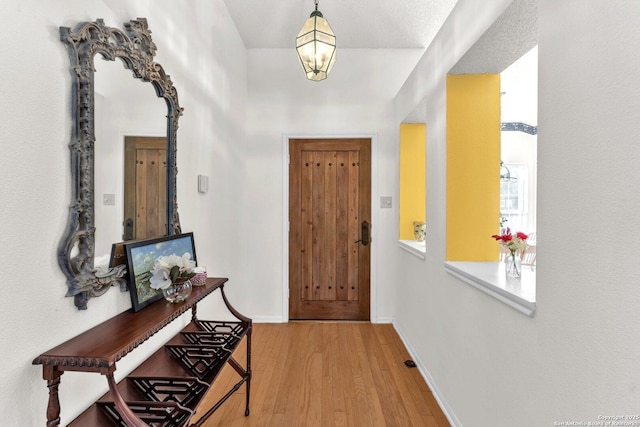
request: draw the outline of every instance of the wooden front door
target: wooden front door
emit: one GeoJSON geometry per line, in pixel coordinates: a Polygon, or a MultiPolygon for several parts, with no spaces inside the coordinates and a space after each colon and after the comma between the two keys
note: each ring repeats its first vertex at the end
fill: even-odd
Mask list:
{"type": "Polygon", "coordinates": [[[371,162],[371,139],[290,139],[289,143],[290,149],[289,182],[289,312],[292,319],[370,320],[370,262],[371,162]]]}
{"type": "Polygon", "coordinates": [[[124,225],[123,240],[135,240],[163,236],[167,233],[166,205],[167,201],[167,190],[166,137],[127,137],[125,139],[125,159],[124,196],[124,225]]]}

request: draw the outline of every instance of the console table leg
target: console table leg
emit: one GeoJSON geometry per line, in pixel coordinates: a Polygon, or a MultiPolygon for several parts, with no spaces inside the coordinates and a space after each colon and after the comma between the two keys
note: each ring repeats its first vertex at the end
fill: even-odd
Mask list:
{"type": "Polygon", "coordinates": [[[129,407],[124,400],[120,394],[118,390],[116,382],[112,372],[106,375],[109,388],[113,399],[117,409],[120,415],[127,426],[134,427],[150,427],[146,423],[139,418],[137,416],[129,407]]]}
{"type": "Polygon", "coordinates": [[[250,391],[251,373],[251,344],[252,324],[252,320],[239,312],[231,305],[226,296],[224,289],[224,283],[219,288],[225,305],[230,312],[239,320],[248,324],[248,327],[246,335],[247,339],[247,361],[245,377],[246,387],[246,404],[245,415],[249,416],[250,391]]]}
{"type": "Polygon", "coordinates": [[[246,374],[247,378],[246,383],[246,403],[245,416],[248,416],[250,412],[250,393],[252,372],[251,367],[251,355],[252,333],[252,322],[253,321],[249,320],[249,325],[246,336],[247,340],[247,345],[246,352],[247,356],[246,363],[246,374]]]}
{"type": "Polygon", "coordinates": [[[192,322],[196,322],[198,320],[197,315],[197,304],[194,304],[191,310],[192,312],[192,318],[191,320],[192,322]]]}
{"type": "Polygon", "coordinates": [[[47,427],[52,427],[59,426],[60,422],[60,404],[58,394],[58,390],[61,379],[62,372],[49,365],[45,365],[43,368],[43,377],[47,382],[47,386],[49,390],[49,397],[47,409],[47,427]]]}

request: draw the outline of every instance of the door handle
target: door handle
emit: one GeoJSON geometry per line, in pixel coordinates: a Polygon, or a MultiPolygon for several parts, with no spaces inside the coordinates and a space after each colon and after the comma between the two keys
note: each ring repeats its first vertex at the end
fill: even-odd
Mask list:
{"type": "Polygon", "coordinates": [[[124,232],[123,239],[124,241],[133,240],[134,236],[133,227],[133,222],[132,218],[127,218],[124,225],[124,232]]]}
{"type": "Polygon", "coordinates": [[[362,245],[367,246],[370,242],[370,224],[365,220],[361,222],[361,227],[360,240],[355,241],[354,243],[362,243],[362,245]]]}

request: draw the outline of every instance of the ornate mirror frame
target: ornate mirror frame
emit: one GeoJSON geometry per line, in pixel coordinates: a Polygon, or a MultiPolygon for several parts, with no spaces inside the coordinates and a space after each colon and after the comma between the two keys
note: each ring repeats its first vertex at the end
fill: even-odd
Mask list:
{"type": "Polygon", "coordinates": [[[146,18],[139,18],[124,24],[125,31],[105,26],[103,20],[81,23],[73,30],[67,27],[60,27],[61,41],[67,45],[71,63],[72,85],[72,103],[73,125],[70,144],[72,183],[72,197],[66,231],[58,247],[58,262],[67,279],[68,289],[66,296],[73,296],[75,305],[80,310],[86,309],[88,298],[103,295],[112,285],[120,285],[121,289],[126,290],[124,265],[97,271],[94,267],[95,248],[94,187],[95,102],[94,93],[94,57],[99,53],[104,59],[114,61],[117,57],[124,63],[124,67],[132,71],[134,77],[152,84],[158,97],[163,97],[167,105],[167,203],[166,210],[167,226],[166,235],[180,233],[176,191],[177,182],[176,143],[178,120],[183,110],[179,105],[177,92],[171,80],[160,64],[153,62],[156,50],[146,18]]]}

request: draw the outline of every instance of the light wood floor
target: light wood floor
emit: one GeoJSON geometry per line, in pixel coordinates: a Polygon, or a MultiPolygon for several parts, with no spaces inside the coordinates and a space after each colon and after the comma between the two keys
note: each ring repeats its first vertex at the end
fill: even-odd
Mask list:
{"type": "MultiPolygon", "coordinates": [[[[203,425],[207,427],[222,426],[275,426],[280,427],[299,426],[308,427],[355,426],[359,427],[380,426],[410,426],[446,427],[450,426],[416,367],[408,369],[403,362],[410,357],[392,326],[366,323],[292,322],[287,324],[254,324],[252,352],[253,375],[251,393],[250,416],[244,417],[245,385],[237,392],[203,425]]],[[[209,407],[239,380],[239,376],[227,364],[202,404],[201,408],[209,407]]],[[[246,347],[242,344],[233,356],[244,365],[246,347]]],[[[200,419],[197,413],[193,421],[200,419]]]]}

